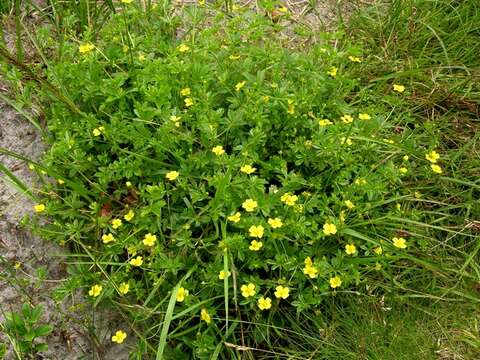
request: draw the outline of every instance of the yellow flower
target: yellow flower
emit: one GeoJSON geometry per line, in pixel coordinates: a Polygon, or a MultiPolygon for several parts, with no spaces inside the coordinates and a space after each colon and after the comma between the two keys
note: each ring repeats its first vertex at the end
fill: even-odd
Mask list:
{"type": "Polygon", "coordinates": [[[125,186],[126,184],[127,189],[128,188],[132,187],[132,183],[130,181],[126,181],[125,186]]]}
{"type": "Polygon", "coordinates": [[[33,206],[36,213],[40,213],[46,210],[44,209],[46,208],[44,204],[37,204],[33,206]]]}
{"type": "Polygon", "coordinates": [[[258,299],[258,307],[262,310],[267,310],[271,308],[271,298],[267,297],[267,298],[262,297],[258,299]]]}
{"type": "Polygon", "coordinates": [[[185,98],[184,101],[186,107],[189,107],[193,105],[193,100],[190,98],[185,98]]]}
{"type": "MultiPolygon", "coordinates": [[[[114,342],[120,344],[126,339],[127,335],[126,333],[121,330],[117,330],[119,331],[116,331],[115,335],[113,335],[111,339],[113,343],[114,342]]],[[[122,2],[129,1],[133,1],[131,0],[122,0],[122,2]]]]}
{"type": "Polygon", "coordinates": [[[232,274],[228,270],[225,276],[225,271],[223,270],[221,270],[218,275],[218,277],[220,280],[224,280],[226,276],[228,278],[232,274]]]}
{"type": "Polygon", "coordinates": [[[119,286],[119,292],[124,295],[128,293],[129,291],[129,284],[124,282],[122,282],[119,286]]]}
{"type": "Polygon", "coordinates": [[[331,235],[336,234],[337,230],[337,229],[335,225],[336,224],[326,223],[323,226],[323,230],[324,234],[329,235],[331,235]]]}
{"type": "Polygon", "coordinates": [[[352,141],[350,138],[341,137],[340,141],[341,141],[342,144],[346,144],[348,146],[352,145],[353,142],[352,141]]]}
{"type": "Polygon", "coordinates": [[[287,299],[289,296],[289,288],[281,285],[280,285],[276,287],[276,290],[274,294],[276,298],[287,299]]]}
{"type": "Polygon", "coordinates": [[[99,296],[103,289],[102,285],[93,285],[89,291],[88,294],[93,297],[95,297],[99,296]]]}
{"type": "Polygon", "coordinates": [[[152,235],[151,233],[148,233],[144,236],[143,243],[146,246],[153,247],[157,239],[156,235],[152,235]]]}
{"type": "Polygon", "coordinates": [[[399,171],[401,174],[404,174],[408,173],[408,169],[405,167],[401,167],[400,166],[399,171]]]}
{"type": "Polygon", "coordinates": [[[186,96],[185,97],[190,95],[191,94],[191,90],[188,86],[187,88],[180,89],[182,90],[180,92],[182,96],[186,96]]]}
{"type": "Polygon", "coordinates": [[[349,56],[348,59],[353,62],[361,63],[362,62],[361,58],[353,56],[349,56]]]}
{"type": "MultiPolygon", "coordinates": [[[[205,6],[205,0],[198,0],[198,4],[203,6],[204,4],[205,6]]],[[[202,311],[204,310],[203,308],[202,311]]]]}
{"type": "Polygon", "coordinates": [[[289,206],[294,206],[297,200],[298,200],[298,196],[297,195],[293,195],[290,193],[285,193],[280,198],[282,202],[289,206]]]}
{"type": "Polygon", "coordinates": [[[382,247],[378,246],[379,247],[375,247],[373,250],[375,254],[380,255],[384,252],[383,251],[382,247]]]}
{"type": "Polygon", "coordinates": [[[409,160],[409,156],[408,155],[404,155],[402,159],[404,160],[402,161],[406,161],[405,162],[409,160]]]}
{"type": "Polygon", "coordinates": [[[242,207],[248,212],[252,212],[256,209],[258,205],[257,201],[256,201],[252,199],[247,199],[242,203],[242,207]]]}
{"type": "Polygon", "coordinates": [[[225,153],[225,151],[221,145],[218,145],[212,148],[212,152],[216,155],[219,156],[225,153]]]}
{"type": "Polygon", "coordinates": [[[93,129],[92,134],[96,137],[100,136],[103,132],[105,127],[101,126],[100,127],[93,129]]]}
{"type": "Polygon", "coordinates": [[[144,54],[140,53],[138,56],[138,60],[142,62],[143,61],[147,58],[146,57],[144,54]]]}
{"type": "Polygon", "coordinates": [[[354,183],[357,185],[363,185],[367,184],[367,181],[366,180],[362,178],[357,178],[359,179],[355,179],[354,183]]]}
{"type": "Polygon", "coordinates": [[[212,320],[210,315],[206,309],[202,307],[200,315],[201,320],[205,321],[208,324],[210,324],[212,320]]]}
{"type": "Polygon", "coordinates": [[[404,238],[400,237],[401,238],[394,237],[392,240],[394,246],[401,249],[405,249],[407,246],[406,240],[404,238]]]}
{"type": "Polygon", "coordinates": [[[187,45],[182,43],[182,44],[177,47],[179,48],[177,48],[179,52],[184,53],[182,52],[186,52],[190,50],[190,47],[187,45]]]}
{"type": "Polygon", "coordinates": [[[127,221],[131,221],[133,218],[135,214],[134,214],[133,210],[129,210],[127,214],[124,215],[124,219],[127,221]]]}
{"type": "Polygon", "coordinates": [[[138,256],[130,260],[130,265],[135,266],[141,266],[143,264],[143,260],[142,256],[138,256]]]}
{"type": "Polygon", "coordinates": [[[62,185],[66,182],[65,181],[61,179],[57,179],[57,183],[60,185],[62,185]]]}
{"type": "Polygon", "coordinates": [[[293,101],[294,100],[289,99],[288,101],[287,99],[288,104],[287,113],[293,115],[295,112],[295,105],[293,101]]]}
{"type": "Polygon", "coordinates": [[[283,13],[287,13],[288,12],[288,8],[284,6],[280,6],[278,9],[279,11],[283,13]]]}
{"type": "Polygon", "coordinates": [[[305,266],[303,269],[303,273],[307,275],[311,278],[317,278],[318,274],[318,270],[315,267],[311,266],[305,266]]]}
{"type": "Polygon", "coordinates": [[[353,118],[351,115],[343,115],[341,118],[342,122],[348,124],[348,123],[352,123],[354,119],[353,118]]]}
{"type": "Polygon", "coordinates": [[[255,172],[256,170],[256,168],[251,166],[252,165],[245,165],[240,168],[240,171],[247,174],[251,174],[255,172]]]}
{"type": "Polygon", "coordinates": [[[348,200],[347,201],[346,199],[345,204],[347,207],[347,208],[352,209],[355,207],[355,206],[352,201],[348,200]]]}
{"type": "Polygon", "coordinates": [[[431,151],[425,155],[426,159],[430,162],[435,164],[440,157],[440,155],[434,150],[431,151]]]}
{"type": "Polygon", "coordinates": [[[405,90],[405,86],[396,84],[393,84],[393,90],[399,92],[399,93],[403,93],[405,90]]]}
{"type": "Polygon", "coordinates": [[[236,91],[238,92],[245,86],[246,82],[244,81],[237,83],[235,87],[236,91]]]}
{"type": "Polygon", "coordinates": [[[281,219],[277,217],[278,218],[269,218],[268,220],[268,224],[274,229],[279,228],[283,226],[283,223],[281,219]]]}
{"type": "Polygon", "coordinates": [[[357,250],[355,245],[353,244],[347,244],[345,247],[345,251],[347,255],[351,255],[355,254],[357,250]]]}
{"type": "Polygon", "coordinates": [[[121,0],[121,2],[125,4],[129,4],[133,2],[133,0],[121,0]]]}
{"type": "Polygon", "coordinates": [[[341,210],[339,214],[339,219],[342,224],[345,223],[345,211],[341,210]]]}
{"type": "Polygon", "coordinates": [[[262,237],[264,233],[264,227],[261,225],[256,226],[252,225],[249,229],[250,236],[253,237],[262,238],[262,237]]]}
{"type": "Polygon", "coordinates": [[[263,243],[261,241],[253,240],[250,244],[249,249],[253,251],[258,251],[263,247],[263,243]]]}
{"type": "Polygon", "coordinates": [[[171,122],[173,122],[176,127],[180,127],[180,122],[181,118],[179,116],[171,115],[173,116],[169,116],[171,117],[169,118],[171,122]]]}
{"type": "Polygon", "coordinates": [[[327,119],[322,119],[318,121],[319,125],[322,126],[326,126],[331,125],[334,123],[327,119]]]}
{"type": "Polygon", "coordinates": [[[119,228],[122,224],[122,220],[120,219],[114,219],[110,222],[112,223],[112,228],[115,229],[119,228]]]}
{"type": "Polygon", "coordinates": [[[372,117],[368,114],[364,113],[360,113],[358,117],[359,117],[360,120],[364,120],[364,121],[372,119],[370,118],[372,117]]]}
{"type": "Polygon", "coordinates": [[[338,68],[336,67],[331,67],[329,71],[326,73],[334,78],[336,77],[338,70],[338,68]]]}
{"type": "Polygon", "coordinates": [[[189,291],[186,289],[182,287],[180,287],[176,295],[176,301],[179,302],[183,302],[188,295],[189,295],[189,291]]]}
{"type": "Polygon", "coordinates": [[[443,172],[442,168],[439,165],[435,164],[431,164],[431,167],[432,171],[438,174],[442,174],[443,172]]]}
{"type": "Polygon", "coordinates": [[[102,240],[104,244],[106,244],[114,241],[115,240],[113,234],[109,233],[110,234],[103,234],[102,236],[102,240]]]}
{"type": "Polygon", "coordinates": [[[305,266],[307,267],[311,267],[313,266],[313,262],[311,258],[312,257],[307,257],[304,261],[305,266]]]}
{"type": "Polygon", "coordinates": [[[256,288],[255,284],[251,283],[247,284],[245,284],[241,286],[240,291],[241,289],[242,296],[246,298],[254,296],[256,293],[255,287],[256,288]]]}
{"type": "Polygon", "coordinates": [[[331,287],[335,289],[336,288],[340,286],[341,286],[342,282],[341,278],[338,276],[334,276],[336,277],[330,278],[329,282],[331,287]]]}
{"type": "Polygon", "coordinates": [[[86,43],[79,46],[79,52],[83,54],[85,53],[89,53],[90,52],[95,48],[93,44],[89,43],[86,43]]]}
{"type": "Polygon", "coordinates": [[[172,181],[176,180],[178,178],[179,174],[179,172],[177,171],[171,171],[167,172],[165,177],[169,180],[172,181]]]}
{"type": "Polygon", "coordinates": [[[236,213],[232,215],[227,218],[228,220],[234,223],[238,223],[239,222],[241,217],[241,213],[240,212],[236,212],[236,213]]]}

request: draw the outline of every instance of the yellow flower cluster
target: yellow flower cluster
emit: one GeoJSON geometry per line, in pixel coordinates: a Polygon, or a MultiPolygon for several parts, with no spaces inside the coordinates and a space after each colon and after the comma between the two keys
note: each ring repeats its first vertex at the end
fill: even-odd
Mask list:
{"type": "Polygon", "coordinates": [[[34,204],[34,209],[36,213],[40,213],[44,212],[46,208],[44,204],[36,204],[35,206],[34,204]]]}
{"type": "Polygon", "coordinates": [[[392,240],[394,246],[401,249],[405,249],[407,246],[406,240],[404,238],[400,237],[394,237],[392,240]]]}
{"type": "Polygon", "coordinates": [[[249,229],[250,237],[262,238],[264,234],[264,227],[261,225],[257,225],[259,226],[252,225],[249,229]]]}
{"type": "Polygon", "coordinates": [[[219,145],[214,147],[213,146],[212,151],[213,153],[218,156],[223,155],[225,153],[225,149],[224,151],[223,146],[219,145]]]}
{"type": "Polygon", "coordinates": [[[298,196],[296,195],[291,195],[293,194],[286,192],[288,193],[283,194],[280,199],[282,202],[289,206],[294,206],[298,199],[298,196]]]}
{"type": "Polygon", "coordinates": [[[122,220],[120,219],[114,219],[110,222],[112,223],[112,228],[115,229],[116,229],[122,226],[122,220]]]}
{"type": "Polygon", "coordinates": [[[239,222],[241,218],[241,214],[240,212],[236,212],[235,214],[228,216],[228,220],[234,223],[238,223],[239,222]]]}
{"type": "Polygon", "coordinates": [[[227,276],[227,278],[230,277],[231,273],[228,270],[226,274],[224,270],[221,270],[218,275],[218,277],[220,280],[224,280],[227,276]]]}
{"type": "MultiPolygon", "coordinates": [[[[119,331],[116,331],[115,335],[113,335],[111,339],[113,343],[114,342],[119,344],[123,343],[127,336],[127,334],[121,330],[117,330],[119,331]]],[[[124,0],[122,1],[127,1],[125,0],[124,0]]]]}
{"type": "Polygon", "coordinates": [[[307,275],[312,279],[317,278],[318,274],[318,269],[316,269],[312,260],[310,257],[307,257],[304,261],[305,266],[303,269],[303,273],[307,275]]]}
{"type": "Polygon", "coordinates": [[[353,244],[347,244],[345,247],[345,251],[347,255],[354,255],[357,251],[356,246],[353,244]]]}
{"type": "Polygon", "coordinates": [[[179,302],[183,302],[188,295],[189,295],[189,291],[183,287],[180,287],[177,292],[176,297],[176,301],[179,302]]]}
{"type": "Polygon", "coordinates": [[[93,44],[89,43],[86,43],[79,46],[79,52],[82,54],[88,53],[94,50],[95,46],[93,44]]]}
{"type": "Polygon", "coordinates": [[[148,233],[144,236],[143,243],[144,245],[148,247],[153,247],[157,239],[156,235],[153,235],[149,233],[148,233]]]}
{"type": "Polygon", "coordinates": [[[133,218],[135,214],[134,214],[133,210],[129,210],[127,213],[127,214],[124,215],[124,219],[127,221],[131,221],[133,218]]]}
{"type": "Polygon", "coordinates": [[[240,171],[247,174],[251,174],[255,172],[256,170],[256,168],[251,166],[252,165],[245,165],[240,168],[240,171]]]}
{"type": "Polygon", "coordinates": [[[212,320],[210,315],[206,309],[202,307],[200,315],[201,320],[205,321],[208,324],[210,324],[212,320]]]}
{"type": "Polygon", "coordinates": [[[176,180],[180,174],[179,173],[178,171],[171,171],[167,172],[165,177],[166,177],[167,180],[172,181],[176,180]]]}
{"type": "Polygon", "coordinates": [[[323,233],[326,235],[333,235],[337,233],[337,228],[335,224],[329,223],[325,223],[323,226],[323,233]]]}
{"type": "Polygon", "coordinates": [[[249,212],[253,212],[258,206],[258,202],[252,199],[247,199],[242,203],[242,207],[246,210],[245,211],[249,212]]]}
{"type": "Polygon", "coordinates": [[[442,168],[437,163],[438,159],[440,159],[440,155],[434,150],[432,150],[425,155],[426,159],[431,163],[430,166],[433,172],[438,174],[442,174],[443,172],[442,168]]]}

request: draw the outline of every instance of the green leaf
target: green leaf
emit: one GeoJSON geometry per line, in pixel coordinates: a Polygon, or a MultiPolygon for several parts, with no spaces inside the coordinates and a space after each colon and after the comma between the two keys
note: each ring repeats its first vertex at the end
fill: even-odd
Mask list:
{"type": "Polygon", "coordinates": [[[36,337],[46,336],[52,332],[53,330],[53,326],[51,325],[46,324],[38,327],[34,330],[36,337]]]}

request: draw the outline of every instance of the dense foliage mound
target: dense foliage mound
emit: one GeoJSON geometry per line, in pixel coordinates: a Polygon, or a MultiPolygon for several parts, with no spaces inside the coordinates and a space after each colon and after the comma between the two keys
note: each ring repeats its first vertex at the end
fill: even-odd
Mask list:
{"type": "Polygon", "coordinates": [[[175,16],[166,17],[163,8],[152,9],[146,14],[131,3],[115,14],[98,35],[64,43],[61,60],[47,69],[49,79],[66,97],[46,100],[50,102],[47,115],[50,149],[38,168],[57,180],[47,185],[36,210],[49,218],[37,231],[81,254],[69,267],[72,279],[64,286],[69,292],[82,287],[95,304],[110,305],[122,310],[131,321],[115,334],[113,340],[122,343],[126,335],[138,338],[137,354],[169,354],[166,358],[184,358],[181,353],[194,348],[198,357],[207,358],[231,351],[222,341],[261,348],[288,327],[291,320],[309,319],[325,298],[351,292],[371,294],[407,284],[419,266],[435,271],[442,267],[430,252],[432,243],[454,232],[430,222],[441,211],[448,221],[463,216],[440,202],[427,200],[441,191],[434,184],[448,173],[448,164],[438,148],[438,138],[413,120],[411,114],[400,109],[411,92],[409,85],[391,75],[379,82],[375,93],[361,79],[363,65],[371,55],[352,45],[339,33],[300,50],[284,48],[281,24],[247,11],[238,11],[231,17],[219,12],[206,18],[202,8],[190,8],[182,25],[175,16]]]}

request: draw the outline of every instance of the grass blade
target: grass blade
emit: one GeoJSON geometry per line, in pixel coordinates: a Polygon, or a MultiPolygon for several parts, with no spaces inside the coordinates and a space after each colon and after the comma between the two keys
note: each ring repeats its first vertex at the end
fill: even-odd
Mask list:
{"type": "Polygon", "coordinates": [[[188,278],[191,274],[196,268],[194,265],[190,270],[177,284],[173,290],[169,301],[163,324],[162,330],[160,336],[159,344],[157,349],[156,360],[164,360],[163,354],[164,354],[170,324],[173,318],[173,314],[175,306],[177,293],[183,281],[188,278]]]}

